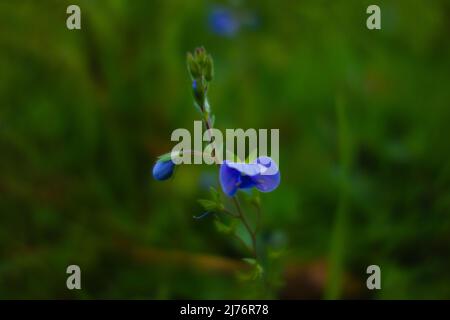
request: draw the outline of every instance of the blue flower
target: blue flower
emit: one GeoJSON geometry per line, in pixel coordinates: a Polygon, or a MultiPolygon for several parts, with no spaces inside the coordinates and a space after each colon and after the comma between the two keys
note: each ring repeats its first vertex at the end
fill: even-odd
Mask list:
{"type": "Polygon", "coordinates": [[[152,172],[154,179],[161,181],[169,179],[172,175],[174,171],[175,165],[172,161],[171,159],[167,160],[158,160],[155,164],[152,172]]]}
{"type": "Polygon", "coordinates": [[[222,7],[216,7],[211,10],[209,17],[209,24],[211,29],[213,33],[223,36],[227,36],[229,37],[234,36],[238,32],[240,27],[240,23],[233,12],[229,9],[222,7]]]}
{"type": "Polygon", "coordinates": [[[236,163],[225,160],[221,166],[219,176],[222,189],[227,196],[234,196],[238,189],[249,189],[254,187],[262,192],[270,192],[277,188],[280,182],[280,173],[276,164],[270,157],[259,157],[254,162],[249,164],[245,163],[236,163]]]}

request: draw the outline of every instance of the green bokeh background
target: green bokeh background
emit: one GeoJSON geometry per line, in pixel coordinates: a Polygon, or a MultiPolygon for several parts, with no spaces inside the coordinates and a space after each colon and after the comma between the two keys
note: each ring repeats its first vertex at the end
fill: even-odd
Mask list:
{"type": "Polygon", "coordinates": [[[221,299],[261,298],[257,287],[236,277],[244,253],[236,242],[216,232],[211,218],[192,219],[203,211],[195,199],[206,197],[210,181],[216,183],[217,168],[201,166],[185,166],[177,170],[176,178],[162,183],[152,180],[151,169],[157,156],[171,149],[170,133],[177,128],[193,128],[193,121],[199,117],[192,104],[190,81],[185,64],[185,53],[202,44],[215,58],[216,76],[208,94],[218,128],[279,128],[281,184],[276,191],[262,196],[265,233],[285,239],[286,248],[281,267],[283,281],[274,298],[450,298],[450,125],[450,42],[450,3],[444,0],[360,1],[246,1],[214,2],[177,0],[17,1],[0,0],[0,298],[112,298],[169,299],[178,298],[221,299]],[[228,6],[238,17],[257,16],[255,25],[244,25],[234,37],[224,37],[213,33],[207,21],[214,4],[228,6]],[[366,6],[377,3],[382,9],[382,31],[371,31],[366,28],[366,6]],[[82,30],[70,31],[65,27],[67,5],[79,4],[82,11],[82,30]],[[74,263],[82,268],[82,291],[66,289],[66,267],[74,263]],[[382,290],[370,291],[365,287],[367,265],[380,265],[382,274],[382,290]]]}

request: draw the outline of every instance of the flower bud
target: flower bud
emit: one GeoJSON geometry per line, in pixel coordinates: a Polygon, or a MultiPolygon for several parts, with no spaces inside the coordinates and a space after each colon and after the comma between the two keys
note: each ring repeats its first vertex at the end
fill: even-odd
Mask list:
{"type": "Polygon", "coordinates": [[[197,80],[201,80],[203,79],[209,82],[213,79],[213,61],[211,55],[209,55],[203,47],[195,48],[194,54],[188,53],[187,56],[187,63],[188,69],[192,79],[197,80]]]}
{"type": "Polygon", "coordinates": [[[173,174],[175,166],[175,165],[170,158],[169,160],[158,160],[154,166],[152,172],[154,179],[161,181],[169,179],[173,174]]]}
{"type": "Polygon", "coordinates": [[[206,57],[205,64],[204,72],[205,80],[209,82],[212,81],[214,73],[213,65],[213,61],[211,55],[208,54],[206,57]]]}
{"type": "Polygon", "coordinates": [[[187,56],[187,62],[188,70],[190,74],[193,79],[197,79],[201,78],[202,74],[200,66],[194,57],[191,53],[188,53],[187,56]]]}

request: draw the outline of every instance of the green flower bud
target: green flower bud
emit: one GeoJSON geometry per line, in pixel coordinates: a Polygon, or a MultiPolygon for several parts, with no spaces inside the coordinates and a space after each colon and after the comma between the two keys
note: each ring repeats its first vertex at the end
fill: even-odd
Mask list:
{"type": "Polygon", "coordinates": [[[193,80],[200,80],[204,79],[208,82],[212,81],[213,77],[213,61],[211,55],[209,55],[203,47],[198,47],[200,48],[196,48],[193,54],[189,53],[187,55],[187,63],[189,72],[193,80]]]}
{"type": "Polygon", "coordinates": [[[214,75],[214,71],[213,62],[211,55],[208,54],[206,57],[204,72],[205,80],[209,82],[212,81],[214,75]]]}
{"type": "Polygon", "coordinates": [[[197,47],[195,50],[195,54],[196,58],[202,57],[204,55],[206,51],[204,47],[197,47]]]}
{"type": "Polygon", "coordinates": [[[187,56],[187,62],[188,70],[190,74],[193,79],[197,79],[201,78],[202,74],[201,68],[198,62],[194,56],[190,53],[188,53],[187,56]]]}

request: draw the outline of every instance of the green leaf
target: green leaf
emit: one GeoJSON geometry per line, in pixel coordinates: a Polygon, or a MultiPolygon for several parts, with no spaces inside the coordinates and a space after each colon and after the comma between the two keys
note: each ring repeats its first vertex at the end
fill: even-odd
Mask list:
{"type": "Polygon", "coordinates": [[[204,70],[205,72],[205,78],[208,82],[212,81],[212,80],[214,76],[214,71],[213,60],[211,56],[212,55],[207,54],[205,60],[204,70]]]}
{"type": "Polygon", "coordinates": [[[203,115],[203,112],[201,108],[198,103],[194,100],[194,106],[196,110],[201,114],[199,115],[203,115]]]}
{"type": "Polygon", "coordinates": [[[159,161],[163,161],[163,162],[171,160],[171,154],[173,153],[169,152],[159,156],[158,159],[159,161]]]}
{"type": "Polygon", "coordinates": [[[205,96],[204,101],[204,105],[205,111],[208,115],[209,114],[211,113],[211,109],[207,98],[205,96]]]}
{"type": "Polygon", "coordinates": [[[252,258],[243,258],[242,260],[247,263],[251,265],[256,265],[258,262],[257,263],[256,259],[252,258]]]}
{"type": "Polygon", "coordinates": [[[221,201],[220,197],[220,193],[215,188],[211,186],[210,189],[210,193],[212,198],[215,202],[219,202],[221,201]]]}
{"type": "Polygon", "coordinates": [[[254,280],[258,279],[262,277],[264,271],[263,267],[259,264],[256,264],[254,270],[253,269],[252,279],[254,280]]]}
{"type": "Polygon", "coordinates": [[[251,280],[255,280],[260,279],[264,271],[263,267],[254,259],[252,258],[243,258],[245,259],[241,259],[251,265],[251,270],[247,273],[241,274],[240,276],[241,280],[247,281],[251,280]]]}
{"type": "Polygon", "coordinates": [[[215,211],[219,208],[216,202],[211,200],[203,199],[199,199],[198,202],[205,210],[210,211],[215,211]]]}
{"type": "Polygon", "coordinates": [[[201,71],[200,67],[198,63],[194,58],[194,56],[190,53],[188,53],[187,56],[187,62],[188,70],[190,74],[193,79],[198,79],[200,76],[201,78],[201,71]]]}
{"type": "Polygon", "coordinates": [[[226,210],[221,200],[220,194],[214,187],[210,187],[210,191],[211,199],[199,199],[198,202],[205,210],[209,211],[213,211],[217,212],[226,210]]]}
{"type": "Polygon", "coordinates": [[[236,219],[233,219],[230,224],[230,228],[234,231],[232,232],[235,232],[240,223],[240,220],[236,219]]]}
{"type": "Polygon", "coordinates": [[[215,226],[218,231],[219,232],[225,234],[231,234],[233,232],[233,228],[229,226],[228,226],[217,219],[214,222],[215,226]]]}

